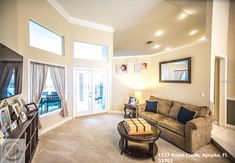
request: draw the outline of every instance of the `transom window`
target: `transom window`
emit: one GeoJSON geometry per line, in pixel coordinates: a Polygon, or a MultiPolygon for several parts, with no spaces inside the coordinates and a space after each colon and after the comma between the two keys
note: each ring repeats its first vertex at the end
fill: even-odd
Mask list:
{"type": "Polygon", "coordinates": [[[74,42],[74,58],[81,59],[95,60],[99,60],[108,61],[108,46],[98,45],[91,44],[79,42],[74,42]]]}
{"type": "Polygon", "coordinates": [[[29,37],[30,45],[30,46],[54,53],[60,55],[64,55],[64,38],[61,36],[50,30],[35,22],[31,20],[29,22],[29,33],[30,39],[29,37]]]}

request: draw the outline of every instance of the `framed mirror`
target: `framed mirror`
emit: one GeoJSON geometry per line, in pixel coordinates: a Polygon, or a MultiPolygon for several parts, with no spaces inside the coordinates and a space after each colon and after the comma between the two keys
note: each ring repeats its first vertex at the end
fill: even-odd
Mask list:
{"type": "Polygon", "coordinates": [[[159,80],[160,82],[181,83],[191,83],[191,57],[187,57],[189,58],[185,58],[173,60],[161,62],[159,64],[159,80]]]}

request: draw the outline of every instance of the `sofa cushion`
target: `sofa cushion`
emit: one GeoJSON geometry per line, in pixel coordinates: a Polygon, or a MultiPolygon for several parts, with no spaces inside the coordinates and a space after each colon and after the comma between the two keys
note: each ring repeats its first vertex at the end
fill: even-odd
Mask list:
{"type": "Polygon", "coordinates": [[[176,120],[180,109],[181,107],[182,106],[178,103],[174,101],[173,100],[173,105],[170,110],[169,115],[169,117],[175,119],[176,120]]]}
{"type": "Polygon", "coordinates": [[[209,116],[210,110],[207,106],[199,106],[188,104],[184,104],[186,105],[182,105],[182,106],[191,110],[193,110],[197,112],[196,117],[194,118],[201,117],[205,117],[209,116]]]}
{"type": "Polygon", "coordinates": [[[190,110],[197,111],[197,114],[195,118],[200,117],[205,117],[209,116],[210,110],[207,106],[198,106],[184,103],[175,101],[173,101],[173,105],[170,110],[169,117],[174,118],[172,119],[177,119],[178,114],[181,107],[182,106],[190,110]]]}
{"type": "Polygon", "coordinates": [[[182,107],[181,106],[179,113],[177,117],[177,121],[181,122],[181,123],[185,124],[189,121],[193,119],[194,119],[195,115],[196,117],[197,112],[189,110],[189,109],[182,107]]]}
{"type": "Polygon", "coordinates": [[[158,103],[158,113],[160,113],[166,116],[169,116],[169,113],[172,105],[172,101],[166,100],[159,100],[158,103]]]}
{"type": "Polygon", "coordinates": [[[161,98],[156,97],[151,95],[149,98],[149,100],[155,100],[156,101],[160,99],[161,98]]]}
{"type": "Polygon", "coordinates": [[[149,100],[153,100],[158,101],[158,106],[157,106],[158,108],[157,113],[164,114],[162,115],[169,116],[169,113],[172,105],[172,101],[165,99],[159,98],[154,96],[150,96],[149,100]]]}
{"type": "Polygon", "coordinates": [[[184,137],[185,133],[185,125],[171,118],[165,118],[161,120],[158,123],[158,125],[175,133],[184,137]]]}
{"type": "Polygon", "coordinates": [[[146,106],[145,111],[147,112],[151,112],[156,113],[157,111],[157,107],[158,103],[159,102],[155,101],[146,100],[146,106]]]}
{"type": "Polygon", "coordinates": [[[156,123],[160,120],[165,118],[167,117],[161,114],[154,113],[150,112],[142,112],[138,115],[141,117],[148,120],[156,122],[156,123]]]}

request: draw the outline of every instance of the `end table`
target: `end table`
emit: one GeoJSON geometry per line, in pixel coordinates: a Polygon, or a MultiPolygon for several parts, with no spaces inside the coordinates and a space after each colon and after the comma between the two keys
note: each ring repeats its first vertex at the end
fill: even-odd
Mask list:
{"type": "Polygon", "coordinates": [[[124,118],[137,118],[137,105],[128,104],[124,104],[124,111],[125,115],[124,113],[124,118]]]}

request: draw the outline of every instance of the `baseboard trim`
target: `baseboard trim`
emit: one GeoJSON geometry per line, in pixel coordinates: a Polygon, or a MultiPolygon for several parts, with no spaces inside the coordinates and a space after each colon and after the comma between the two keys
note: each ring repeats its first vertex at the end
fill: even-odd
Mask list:
{"type": "Polygon", "coordinates": [[[115,114],[123,114],[124,112],[120,110],[110,110],[109,113],[110,115],[110,113],[115,114]]]}
{"type": "Polygon", "coordinates": [[[74,119],[72,117],[68,117],[62,121],[47,128],[39,130],[39,136],[40,136],[55,128],[58,127],[68,121],[74,119]]]}
{"type": "Polygon", "coordinates": [[[77,115],[73,117],[73,119],[85,117],[93,116],[103,114],[107,114],[109,112],[102,112],[100,113],[87,114],[81,115],[77,115]]]}
{"type": "Polygon", "coordinates": [[[235,98],[233,97],[227,97],[227,100],[235,101],[235,98]]]}
{"type": "Polygon", "coordinates": [[[235,125],[227,124],[227,128],[235,130],[235,125]]]}

